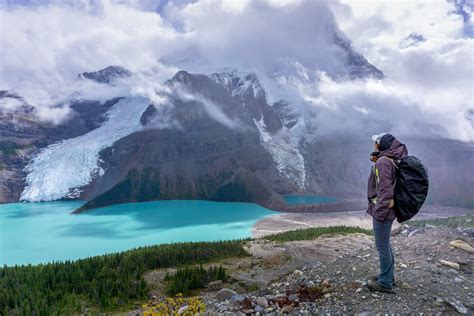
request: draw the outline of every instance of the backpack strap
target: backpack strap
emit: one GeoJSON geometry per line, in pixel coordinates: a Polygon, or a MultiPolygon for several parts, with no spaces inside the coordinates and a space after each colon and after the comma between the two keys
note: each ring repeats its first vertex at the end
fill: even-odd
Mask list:
{"type": "Polygon", "coordinates": [[[393,159],[386,156],[382,156],[377,159],[383,159],[381,158],[387,159],[394,165],[397,170],[398,168],[398,167],[394,160],[393,159]]]}
{"type": "MultiPolygon", "coordinates": [[[[386,156],[382,156],[377,159],[383,159],[381,158],[388,159],[393,164],[396,169],[400,169],[399,168],[393,159],[386,156]]],[[[378,168],[375,167],[376,185],[378,191],[379,174],[378,176],[378,168]]],[[[397,181],[397,177],[395,177],[395,181],[394,182],[393,187],[395,190],[395,188],[397,181]]]]}

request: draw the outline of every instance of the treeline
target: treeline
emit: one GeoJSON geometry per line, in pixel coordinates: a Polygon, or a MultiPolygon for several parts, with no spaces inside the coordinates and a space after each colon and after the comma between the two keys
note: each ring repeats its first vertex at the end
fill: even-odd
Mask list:
{"type": "Polygon", "coordinates": [[[179,293],[187,295],[193,290],[205,287],[209,282],[217,280],[225,281],[227,276],[224,268],[220,265],[219,267],[215,266],[211,266],[206,270],[201,265],[197,266],[190,266],[178,267],[176,273],[172,275],[167,274],[163,281],[167,282],[166,289],[166,293],[170,295],[175,295],[179,293]]]}
{"type": "Polygon", "coordinates": [[[0,315],[38,315],[67,314],[73,312],[79,312],[86,306],[103,311],[127,306],[137,301],[146,299],[148,289],[143,277],[146,270],[191,264],[199,264],[229,257],[237,257],[249,255],[242,247],[242,240],[228,240],[212,242],[192,242],[165,244],[139,248],[119,253],[93,257],[85,259],[36,265],[5,267],[0,269],[0,315]]]}
{"type": "Polygon", "coordinates": [[[268,240],[282,242],[300,240],[310,240],[318,237],[324,235],[343,235],[357,233],[372,235],[372,231],[358,227],[344,226],[331,226],[327,227],[314,227],[310,228],[293,230],[261,237],[268,240]]]}

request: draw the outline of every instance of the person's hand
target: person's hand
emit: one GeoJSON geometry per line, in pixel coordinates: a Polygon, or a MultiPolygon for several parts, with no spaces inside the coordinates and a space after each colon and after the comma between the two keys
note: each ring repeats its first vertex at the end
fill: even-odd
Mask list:
{"type": "Polygon", "coordinates": [[[372,162],[376,162],[378,158],[379,152],[375,151],[376,152],[372,152],[370,155],[370,159],[372,162]]]}

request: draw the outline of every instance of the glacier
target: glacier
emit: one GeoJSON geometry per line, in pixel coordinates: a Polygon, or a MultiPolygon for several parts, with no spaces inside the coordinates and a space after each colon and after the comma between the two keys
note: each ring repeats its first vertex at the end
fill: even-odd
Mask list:
{"type": "Polygon", "coordinates": [[[53,144],[45,148],[29,162],[25,169],[27,173],[26,180],[26,185],[19,200],[33,202],[58,200],[66,197],[73,198],[80,194],[79,188],[90,183],[95,176],[100,176],[104,171],[100,166],[99,154],[102,149],[112,146],[114,142],[143,128],[140,122],[140,118],[150,103],[148,97],[138,96],[130,96],[119,101],[106,113],[107,119],[101,126],[83,135],[53,144]]]}
{"type": "Polygon", "coordinates": [[[306,171],[304,158],[300,152],[297,145],[302,137],[300,132],[298,130],[302,128],[302,122],[298,122],[293,128],[289,129],[285,127],[272,136],[267,130],[263,118],[258,121],[253,119],[254,123],[260,134],[260,139],[263,145],[270,154],[280,174],[288,180],[294,183],[302,190],[305,188],[306,180],[306,171]]]}

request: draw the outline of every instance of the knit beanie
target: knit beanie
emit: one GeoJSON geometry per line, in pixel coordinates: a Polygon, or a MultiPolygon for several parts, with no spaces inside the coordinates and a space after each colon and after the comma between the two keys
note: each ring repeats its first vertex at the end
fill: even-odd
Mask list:
{"type": "Polygon", "coordinates": [[[390,148],[392,144],[395,139],[395,137],[390,134],[386,134],[382,136],[379,143],[380,145],[380,151],[382,151],[386,150],[390,148]]]}

